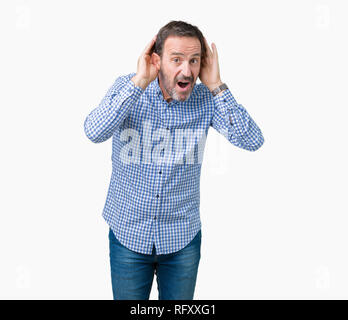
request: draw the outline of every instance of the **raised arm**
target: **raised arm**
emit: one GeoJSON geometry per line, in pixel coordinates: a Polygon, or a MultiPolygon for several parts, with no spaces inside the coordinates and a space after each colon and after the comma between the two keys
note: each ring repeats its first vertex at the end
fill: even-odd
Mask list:
{"type": "Polygon", "coordinates": [[[111,137],[116,129],[126,118],[135,102],[137,101],[144,90],[142,88],[135,86],[134,82],[130,79],[136,74],[134,73],[127,75],[118,77],[106,94],[97,108],[91,111],[84,121],[84,130],[86,135],[92,142],[97,143],[105,141],[111,137]]]}
{"type": "Polygon", "coordinates": [[[118,77],[105,96],[98,107],[91,111],[84,122],[84,130],[86,135],[92,142],[99,143],[107,140],[112,136],[117,127],[121,125],[128,115],[131,109],[149,84],[152,81],[156,78],[159,70],[157,66],[153,62],[151,57],[156,39],[156,35],[147,45],[138,59],[137,69],[137,73],[133,73],[123,76],[118,77]]]}
{"type": "Polygon", "coordinates": [[[251,151],[255,151],[261,147],[265,141],[261,130],[242,105],[237,103],[229,89],[224,89],[221,94],[211,98],[214,104],[214,112],[211,123],[211,126],[226,137],[229,142],[240,148],[251,151]]]}
{"type": "Polygon", "coordinates": [[[218,59],[218,55],[216,45],[212,42],[212,51],[210,48],[206,39],[204,38],[207,54],[202,64],[199,77],[205,86],[209,96],[214,107],[214,111],[211,122],[211,126],[226,137],[231,143],[239,147],[250,151],[254,151],[261,147],[264,142],[264,138],[260,129],[256,124],[243,106],[237,103],[229,89],[225,89],[214,96],[210,93],[224,83],[221,80],[218,59]]]}

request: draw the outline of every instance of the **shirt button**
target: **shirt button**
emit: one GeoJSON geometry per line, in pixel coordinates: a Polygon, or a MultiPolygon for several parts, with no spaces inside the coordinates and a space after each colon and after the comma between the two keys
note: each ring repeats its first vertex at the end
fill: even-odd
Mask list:
{"type": "Polygon", "coordinates": [[[165,128],[168,130],[169,130],[169,127],[165,128]]]}
{"type": "Polygon", "coordinates": [[[156,198],[159,198],[159,195],[157,193],[156,198]]]}
{"type": "Polygon", "coordinates": [[[159,171],[159,174],[162,174],[162,171],[159,171]]]}
{"type": "Polygon", "coordinates": [[[226,99],[223,99],[224,102],[226,102],[226,99]]]}

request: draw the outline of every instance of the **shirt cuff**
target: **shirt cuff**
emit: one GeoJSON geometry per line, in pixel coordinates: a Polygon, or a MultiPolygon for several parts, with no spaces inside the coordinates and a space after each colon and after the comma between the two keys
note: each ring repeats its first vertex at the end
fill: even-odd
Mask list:
{"type": "Polygon", "coordinates": [[[223,114],[226,121],[229,123],[228,128],[229,133],[235,135],[241,136],[248,131],[249,127],[249,116],[245,108],[240,104],[239,105],[229,89],[225,89],[220,96],[218,94],[213,98],[223,114]]]}
{"type": "Polygon", "coordinates": [[[219,95],[219,94],[213,97],[216,103],[219,103],[227,106],[238,107],[238,104],[229,89],[226,89],[221,92],[221,95],[219,95]]]}

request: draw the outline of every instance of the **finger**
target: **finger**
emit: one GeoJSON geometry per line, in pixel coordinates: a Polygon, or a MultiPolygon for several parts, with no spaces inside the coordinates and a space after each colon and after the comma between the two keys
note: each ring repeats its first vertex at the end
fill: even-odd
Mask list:
{"type": "Polygon", "coordinates": [[[143,52],[144,55],[149,54],[156,40],[157,36],[158,35],[155,35],[145,48],[143,52]]]}
{"type": "Polygon", "coordinates": [[[152,39],[150,43],[148,43],[148,44],[145,48],[143,52],[143,55],[149,55],[151,52],[151,50],[155,42],[155,39],[152,39]]]}
{"type": "Polygon", "coordinates": [[[204,36],[204,40],[207,51],[207,55],[210,56],[214,55],[213,54],[213,53],[210,48],[208,43],[205,37],[204,36]]]}
{"type": "Polygon", "coordinates": [[[213,53],[213,54],[217,59],[218,57],[217,49],[215,43],[212,43],[213,53]]]}

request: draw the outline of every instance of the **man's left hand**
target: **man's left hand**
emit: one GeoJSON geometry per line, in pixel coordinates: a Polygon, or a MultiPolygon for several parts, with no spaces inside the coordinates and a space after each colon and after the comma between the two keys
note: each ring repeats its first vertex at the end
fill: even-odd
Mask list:
{"type": "Polygon", "coordinates": [[[220,74],[218,60],[218,56],[217,49],[215,43],[212,43],[212,51],[210,48],[206,39],[204,37],[204,41],[206,46],[207,54],[206,59],[202,62],[201,69],[199,75],[200,81],[208,87],[210,91],[212,91],[223,83],[220,78],[220,74]]]}

